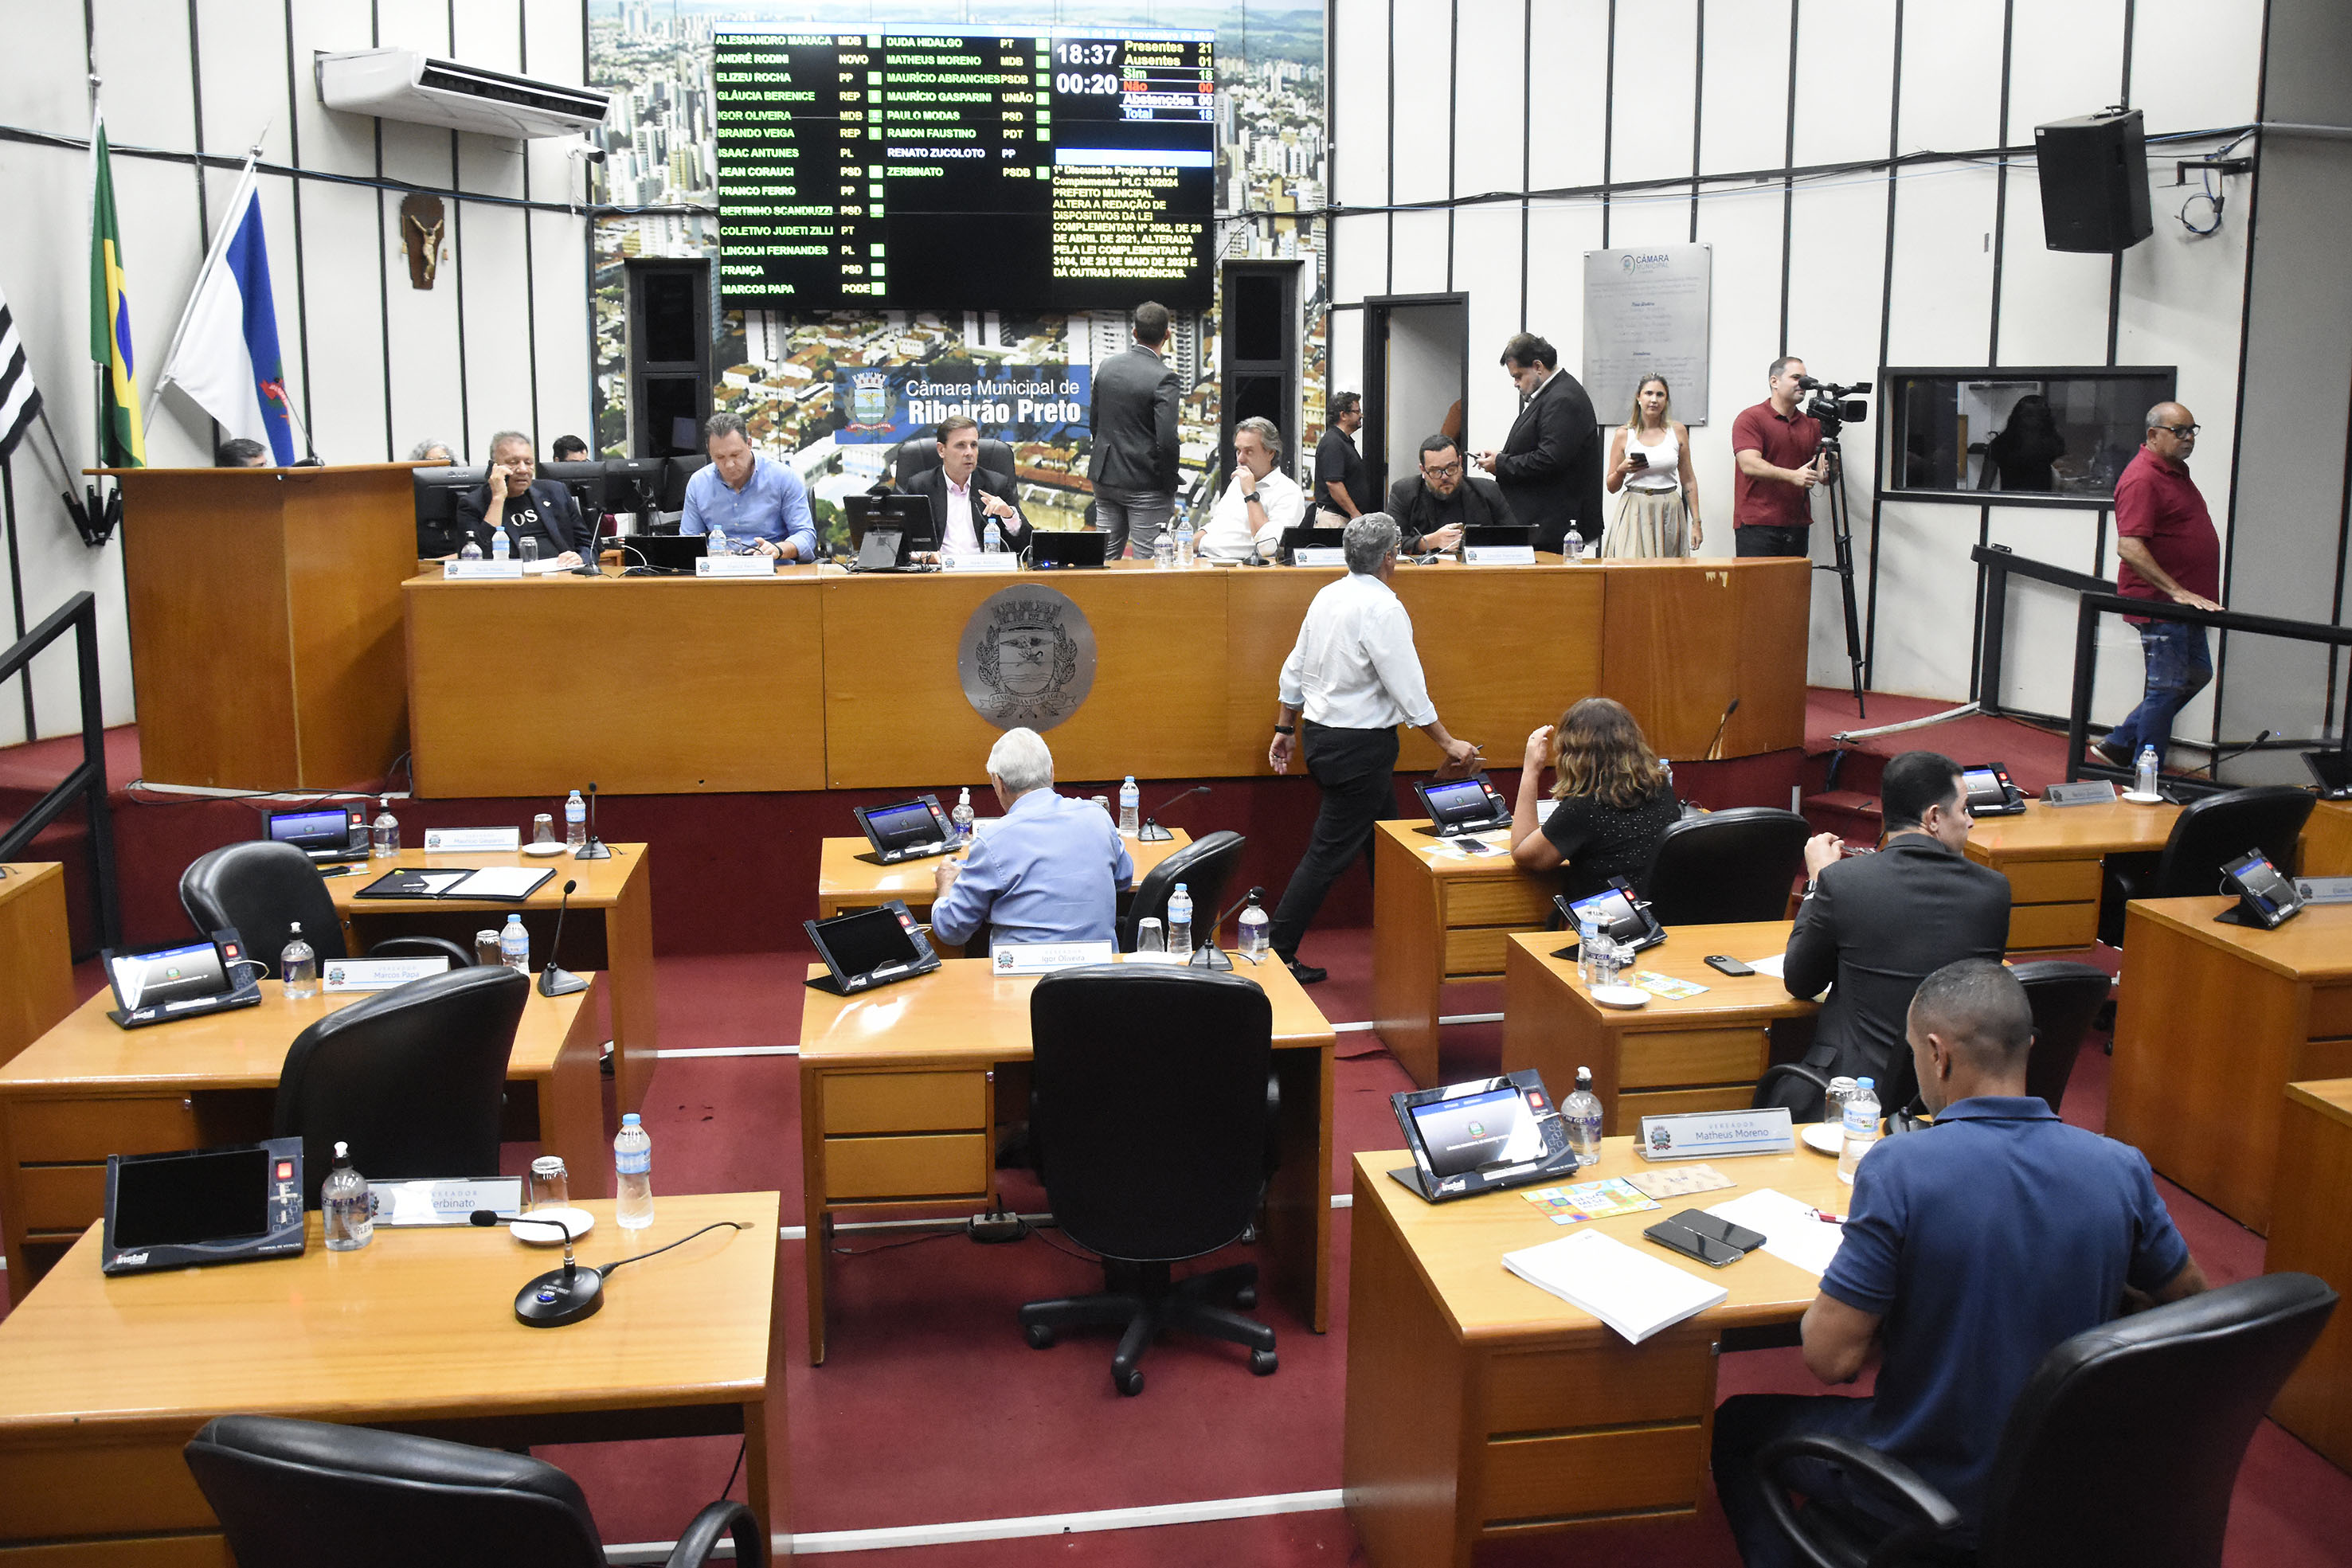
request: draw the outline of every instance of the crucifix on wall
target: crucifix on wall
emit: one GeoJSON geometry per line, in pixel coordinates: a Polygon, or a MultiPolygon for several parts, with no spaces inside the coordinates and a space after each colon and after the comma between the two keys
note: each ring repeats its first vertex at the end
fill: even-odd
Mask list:
{"type": "Polygon", "coordinates": [[[446,228],[445,206],[439,197],[419,193],[404,196],[400,207],[401,246],[406,256],[413,288],[428,291],[433,287],[439,263],[447,257],[443,240],[446,228]]]}

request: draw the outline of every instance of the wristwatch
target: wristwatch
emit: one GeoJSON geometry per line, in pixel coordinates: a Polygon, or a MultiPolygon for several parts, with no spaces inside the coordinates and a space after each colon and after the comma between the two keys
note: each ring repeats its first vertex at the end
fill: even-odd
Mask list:
{"type": "Polygon", "coordinates": [[[1296,734],[1296,726],[1277,725],[1274,728],[1274,733],[1280,735],[1290,736],[1296,734]]]}

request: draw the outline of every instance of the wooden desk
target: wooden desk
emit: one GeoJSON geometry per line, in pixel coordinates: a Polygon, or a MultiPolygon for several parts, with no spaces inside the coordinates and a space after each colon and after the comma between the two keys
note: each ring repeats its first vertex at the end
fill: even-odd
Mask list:
{"type": "Polygon", "coordinates": [[[0,987],[0,1068],[68,1014],[74,1008],[74,983],[62,865],[55,862],[6,864],[0,879],[0,975],[7,977],[0,987]]]}
{"type": "Polygon", "coordinates": [[[2318,800],[2299,841],[2301,876],[2336,876],[2352,874],[2352,801],[2318,800]]]}
{"type": "Polygon", "coordinates": [[[1378,823],[1374,838],[1374,1018],[1381,1040],[1419,1087],[1437,1083],[1441,993],[1448,983],[1500,979],[1504,976],[1507,942],[1511,933],[1540,929],[1553,913],[1552,897],[1559,890],[1558,874],[1522,873],[1506,852],[1469,859],[1447,852],[1443,841],[1418,831],[1426,823],[1395,821],[1378,823]]]}
{"type": "MultiPolygon", "coordinates": [[[[97,994],[0,1071],[0,1209],[8,1273],[16,1299],[103,1212],[106,1156],[194,1148],[264,1139],[271,1134],[277,1083],[287,1051],[303,1028],[359,998],[353,992],[287,1000],[278,981],[268,980],[259,1006],[125,1031],[108,1019],[111,991],[97,994]]],[[[566,1159],[575,1196],[606,1192],[610,1165],[603,1119],[595,1001],[605,977],[594,975],[589,991],[551,998],[530,995],[509,1058],[508,1081],[528,1092],[509,1094],[502,1139],[538,1142],[566,1159]]],[[[366,1171],[365,1151],[355,1151],[355,1165],[366,1171]]]]}
{"type": "MultiPolygon", "coordinates": [[[[950,959],[939,972],[847,999],[812,988],[806,991],[799,1046],[811,1361],[820,1364],[825,1357],[824,1274],[832,1213],[842,1209],[947,1206],[973,1211],[994,1201],[995,1063],[1027,1061],[1031,1056],[1029,1001],[1035,977],[996,977],[986,960],[950,959]]],[[[1258,981],[1272,1000],[1276,1067],[1281,1092],[1280,1164],[1267,1193],[1265,1243],[1274,1287],[1318,1333],[1328,1323],[1334,1031],[1282,965],[1236,963],[1234,972],[1258,981]]]]}
{"type": "MultiPolygon", "coordinates": [[[[816,899],[818,920],[828,919],[847,911],[877,907],[893,898],[903,900],[918,920],[928,920],[933,896],[938,856],[885,866],[866,858],[873,852],[868,840],[859,838],[827,838],[822,841],[816,899]]],[[[1171,828],[1170,840],[1147,842],[1127,840],[1138,883],[1151,870],[1193,841],[1184,830],[1171,828]]],[[[1205,918],[1196,909],[1196,920],[1205,918]]]]}
{"type": "MultiPolygon", "coordinates": [[[[2352,1294],[2352,1228],[2344,1223],[2347,1200],[2352,1200],[2352,1078],[2287,1085],[2280,1124],[2274,1204],[2264,1270],[2308,1272],[2326,1281],[2342,1295],[2352,1294]]],[[[2340,1307],[2272,1406],[2273,1418],[2344,1470],[2352,1471],[2352,1319],[2340,1307]]]]}
{"type": "Polygon", "coordinates": [[[552,870],[556,873],[520,904],[535,967],[544,967],[567,880],[579,883],[571,899],[559,962],[578,974],[601,969],[609,977],[606,991],[612,1040],[620,1112],[639,1111],[656,1062],[657,1035],[653,955],[649,845],[613,842],[611,859],[582,862],[564,856],[540,859],[514,852],[428,854],[420,849],[405,850],[390,862],[370,859],[346,875],[324,880],[342,921],[349,950],[362,955],[371,944],[396,935],[438,935],[471,951],[477,931],[503,925],[506,915],[519,906],[511,900],[362,900],[355,894],[391,868],[514,866],[552,870]]]}
{"type": "Polygon", "coordinates": [[[1819,1005],[1790,997],[1782,981],[1770,976],[1727,977],[1705,966],[1705,956],[1719,953],[1748,963],[1785,952],[1793,921],[1675,927],[1668,940],[1637,956],[1636,967],[1710,988],[1703,996],[1675,999],[1654,997],[1645,1006],[1630,1010],[1601,1007],[1577,981],[1576,961],[1552,956],[1571,939],[1568,933],[1524,934],[1507,937],[1503,1061],[1505,1071],[1536,1067],[1557,1098],[1572,1091],[1578,1066],[1591,1066],[1608,1134],[1635,1133],[1641,1115],[1746,1108],[1769,1060],[1770,1025],[1776,1019],[1811,1017],[1819,1005]]]}
{"type": "MultiPolygon", "coordinates": [[[[1720,1271],[1685,1261],[1641,1239],[1641,1229],[1685,1207],[1706,1207],[1768,1186],[1831,1212],[1844,1213],[1852,1192],[1837,1181],[1835,1160],[1801,1146],[1792,1155],[1716,1161],[1740,1187],[1665,1201],[1659,1210],[1560,1228],[1512,1191],[1429,1206],[1384,1173],[1411,1163],[1402,1150],[1355,1155],[1343,1470],[1346,1508],[1373,1568],[1468,1568],[1478,1542],[1571,1529],[1587,1522],[1690,1517],[1706,1493],[1717,1341],[1726,1328],[1793,1324],[1818,1292],[1817,1277],[1760,1251],[1720,1271]],[[1563,1238],[1588,1226],[1730,1290],[1728,1301],[1633,1346],[1593,1318],[1505,1270],[1503,1253],[1563,1238]]],[[[1643,1168],[1628,1138],[1610,1138],[1588,1180],[1643,1168]]]]}
{"type": "Polygon", "coordinates": [[[2142,1149],[2155,1169],[2260,1234],[2269,1232],[2273,1205],[2273,1160],[2287,1083],[2352,1076],[2352,905],[2312,906],[2274,932],[2219,924],[2212,917],[2236,901],[2211,896],[2132,902],[2126,906],[2126,945],[2107,1111],[2107,1134],[2142,1149]]]}
{"type": "Polygon", "coordinates": [[[2011,883],[2012,908],[2007,947],[2013,952],[2089,947],[2096,939],[2104,856],[2118,852],[2158,852],[2163,849],[2180,808],[2166,803],[2142,805],[2121,801],[2059,809],[2031,800],[2022,815],[1979,819],[1968,836],[1964,851],[1970,860],[2001,873],[2011,883]]]}
{"type": "Polygon", "coordinates": [[[779,1194],[659,1197],[655,1224],[631,1239],[612,1222],[610,1202],[586,1203],[599,1222],[578,1249],[582,1261],[603,1263],[665,1245],[718,1219],[741,1222],[746,1229],[715,1232],[619,1274],[597,1316],[555,1332],[526,1328],[512,1316],[514,1291],[560,1255],[470,1227],[377,1230],[373,1245],[353,1254],[327,1252],[313,1212],[308,1251],[297,1259],[110,1279],[100,1275],[96,1226],[0,1327],[0,1560],[48,1565],[230,1568],[230,1556],[181,1453],[188,1438],[215,1415],[254,1413],[395,1428],[496,1447],[742,1432],[751,1505],[772,1535],[788,1529],[789,1489],[783,1472],[784,1385],[770,1376],[779,1194]]]}

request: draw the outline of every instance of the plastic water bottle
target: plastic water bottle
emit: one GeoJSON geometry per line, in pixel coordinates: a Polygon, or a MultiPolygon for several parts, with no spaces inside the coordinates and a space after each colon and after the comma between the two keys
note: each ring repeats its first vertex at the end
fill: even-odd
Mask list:
{"type": "Polygon", "coordinates": [[[2151,744],[2143,746],[2136,758],[2134,789],[2137,793],[2152,796],[2157,793],[2159,772],[2159,766],[2155,749],[2151,744]]]}
{"type": "Polygon", "coordinates": [[[1133,775],[1126,777],[1118,793],[1118,830],[1122,835],[1131,839],[1139,833],[1139,791],[1133,775]]]}
{"type": "Polygon", "coordinates": [[[478,543],[469,536],[465,540],[458,554],[459,559],[467,561],[480,561],[483,558],[483,552],[478,543]]]}
{"type": "Polygon", "coordinates": [[[508,966],[527,976],[530,972],[530,937],[520,920],[519,912],[511,912],[499,934],[500,958],[508,966]]]}
{"type": "Polygon", "coordinates": [[[511,544],[506,528],[502,526],[492,529],[492,559],[497,561],[506,561],[510,559],[511,544]]]}
{"type": "Polygon", "coordinates": [[[1173,570],[1176,564],[1175,545],[1170,529],[1162,528],[1154,545],[1154,557],[1155,570],[1173,570]]]}
{"type": "Polygon", "coordinates": [[[1880,1136],[1880,1106],[1872,1077],[1858,1078],[1853,1093],[1845,1105],[1843,1120],[1844,1133],[1839,1164],[1839,1179],[1852,1186],[1857,1166],[1880,1136]]]}
{"type": "Polygon", "coordinates": [[[373,1239],[373,1210],[372,1192],[367,1179],[352,1166],[346,1143],[335,1143],[332,1169],[321,1186],[320,1203],[325,1244],[330,1251],[353,1251],[368,1246],[373,1239]]]}
{"type": "Polygon", "coordinates": [[[1167,904],[1166,950],[1174,957],[1188,958],[1192,949],[1192,902],[1186,884],[1179,883],[1167,904]]]}
{"type": "Polygon", "coordinates": [[[709,528],[706,543],[706,555],[714,558],[726,556],[730,553],[730,546],[721,528],[715,523],[709,528]]]}
{"type": "Polygon", "coordinates": [[[1002,554],[1004,549],[1002,529],[997,520],[992,517],[987,525],[983,538],[983,552],[987,554],[1002,554]]]}
{"type": "Polygon", "coordinates": [[[302,999],[317,995],[320,989],[319,970],[316,951],[302,938],[300,923],[295,922],[290,925],[290,939],[281,951],[279,969],[285,997],[289,999],[302,999]]]}
{"type": "Polygon", "coordinates": [[[1258,956],[1266,952],[1270,945],[1270,922],[1266,914],[1261,906],[1258,893],[1254,890],[1249,894],[1247,904],[1239,918],[1239,950],[1246,955],[1258,956]]]}
{"type": "Polygon", "coordinates": [[[380,799],[380,810],[371,826],[371,858],[392,858],[397,856],[401,849],[400,825],[390,806],[390,797],[386,795],[380,799]]]}
{"type": "Polygon", "coordinates": [[[586,840],[586,807],[580,791],[575,788],[570,793],[564,807],[567,847],[575,851],[584,846],[586,840]]]}
{"type": "Polygon", "coordinates": [[[1190,569],[1195,562],[1195,534],[1189,513],[1176,522],[1174,554],[1176,566],[1181,569],[1190,569]]]}
{"type": "Polygon", "coordinates": [[[650,1227],[654,1218],[654,1201],[650,1176],[651,1164],[650,1140],[637,1113],[626,1113],[614,1145],[616,1178],[615,1221],[621,1228],[635,1230],[650,1227]]]}
{"type": "Polygon", "coordinates": [[[968,845],[973,841],[975,814],[971,803],[970,788],[961,788],[957,803],[950,813],[957,845],[968,845]]]}
{"type": "Polygon", "coordinates": [[[1590,1067],[1579,1066],[1574,1091],[1560,1105],[1559,1112],[1567,1132],[1569,1144],[1581,1167],[1596,1164],[1600,1156],[1604,1108],[1592,1091],[1592,1075],[1590,1067]]]}
{"type": "Polygon", "coordinates": [[[1589,989],[1594,984],[1596,950],[1601,938],[1598,916],[1589,913],[1579,915],[1578,980],[1589,989]]]}

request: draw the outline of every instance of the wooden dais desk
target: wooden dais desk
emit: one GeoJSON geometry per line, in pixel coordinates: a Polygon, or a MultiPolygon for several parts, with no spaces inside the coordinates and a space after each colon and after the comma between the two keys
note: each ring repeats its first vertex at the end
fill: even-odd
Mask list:
{"type": "Polygon", "coordinates": [[[1638,955],[1633,967],[1710,988],[1703,996],[1674,999],[1654,997],[1640,1009],[1602,1008],[1577,981],[1576,961],[1553,956],[1573,938],[1567,933],[1522,934],[1507,937],[1503,1058],[1505,1071],[1536,1067],[1556,1100],[1573,1091],[1578,1066],[1591,1066],[1608,1134],[1634,1134],[1643,1115],[1747,1108],[1770,1058],[1770,1026],[1777,1019],[1811,1017],[1819,1005],[1789,996],[1782,980],[1767,975],[1728,977],[1706,966],[1705,956],[1717,953],[1750,963],[1785,951],[1792,921],[1671,927],[1668,940],[1638,955]]]}
{"type": "MultiPolygon", "coordinates": [[[[903,900],[918,920],[929,920],[940,856],[885,866],[867,858],[872,852],[870,842],[861,838],[827,838],[822,841],[816,898],[818,920],[828,919],[847,911],[877,907],[893,898],[903,900]]],[[[1162,862],[1193,841],[1182,829],[1173,829],[1171,840],[1148,842],[1127,840],[1137,882],[1162,862]]]]}
{"type": "Polygon", "coordinates": [[[2031,800],[2021,815],[1978,819],[1964,845],[1969,859],[2002,873],[2011,885],[2012,907],[2007,946],[2012,952],[2084,948],[2096,941],[2105,856],[2120,852],[2160,852],[2181,808],[2166,803],[2137,804],[2121,800],[2061,809],[2031,800]]]}
{"type": "Polygon", "coordinates": [[[0,879],[0,1068],[68,1014],[75,1005],[71,955],[62,864],[51,863],[7,863],[0,879]]]}
{"type": "MultiPolygon", "coordinates": [[[[2308,1272],[2327,1281],[2341,1295],[2352,1295],[2352,1229],[2344,1218],[2352,1202],[2352,1078],[2288,1084],[2281,1120],[2273,1218],[2264,1270],[2308,1272]]],[[[2340,1306],[2283,1390],[2270,1411],[2273,1419],[2344,1470],[2352,1471],[2352,1315],[2340,1306]]]]}
{"type": "Polygon", "coordinates": [[[2274,932],[2218,923],[2212,918],[2236,900],[2212,896],[2131,902],[2126,912],[2126,943],[2107,1112],[2107,1134],[2142,1149],[2156,1170],[2260,1234],[2270,1230],[2273,1196],[2273,1161],[2288,1083],[2352,1076],[2352,905],[2311,906],[2274,932]]]}
{"type": "Polygon", "coordinates": [[[1460,857],[1441,847],[1446,841],[1419,831],[1426,823],[1393,820],[1377,824],[1373,843],[1375,886],[1373,999],[1376,1027],[1386,1047],[1421,1088],[1437,1083],[1441,995],[1449,983],[1500,979],[1504,975],[1507,940],[1513,932],[1540,929],[1551,915],[1559,880],[1555,873],[1527,873],[1517,867],[1507,852],[1483,857],[1460,857]]]}
{"type": "Polygon", "coordinates": [[[502,925],[508,912],[520,908],[530,938],[533,967],[544,968],[566,881],[578,883],[564,924],[562,965],[578,974],[603,969],[608,977],[611,1033],[614,1067],[621,1112],[639,1111],[657,1060],[649,845],[612,842],[610,859],[581,862],[565,855],[541,859],[515,852],[430,853],[411,848],[389,862],[370,859],[344,876],[326,879],[352,954],[364,954],[371,943],[396,935],[425,934],[446,936],[470,951],[476,931],[502,925]],[[553,871],[554,874],[526,900],[360,899],[355,894],[393,867],[418,869],[514,866],[553,871]]]}
{"type": "MultiPolygon", "coordinates": [[[[1431,1206],[1385,1174],[1411,1163],[1404,1150],[1355,1155],[1343,1470],[1346,1508],[1373,1568],[1468,1568],[1478,1543],[1570,1529],[1587,1523],[1690,1518],[1706,1492],[1718,1340],[1726,1329],[1792,1324],[1818,1293],[1818,1277],[1759,1250],[1721,1271],[1684,1260],[1641,1239],[1643,1228],[1686,1206],[1705,1207],[1766,1186],[1830,1212],[1844,1213],[1852,1192],[1836,1178],[1836,1160],[1801,1146],[1790,1155],[1719,1160],[1716,1167],[1741,1186],[1664,1203],[1660,1210],[1558,1227],[1513,1190],[1431,1206]],[[1588,1314],[1504,1270],[1501,1256],[1589,1228],[1730,1290],[1728,1301],[1633,1345],[1588,1314]]],[[[1585,1179],[1624,1176],[1644,1167],[1627,1138],[1610,1138],[1585,1179]]]]}
{"type": "MultiPolygon", "coordinates": [[[[16,1300],[103,1211],[106,1157],[256,1141],[271,1135],[277,1084],[287,1051],[302,1030],[361,997],[350,992],[288,1001],[278,981],[266,980],[260,1005],[128,1031],[107,1018],[111,991],[99,993],[0,1071],[0,1209],[9,1280],[16,1300]]],[[[528,1092],[509,1094],[502,1139],[540,1143],[566,1160],[574,1196],[601,1196],[609,1186],[594,1004],[606,978],[592,975],[590,990],[551,999],[532,992],[526,1003],[509,1062],[508,1082],[528,1092]]],[[[364,1150],[354,1150],[354,1165],[368,1169],[364,1150]]]]}
{"type": "MultiPolygon", "coordinates": [[[[825,1269],[833,1213],[839,1210],[942,1206],[971,1212],[994,1202],[995,1064],[1031,1060],[1030,997],[1036,977],[996,977],[986,959],[950,959],[935,973],[845,998],[812,988],[806,992],[799,1048],[811,1361],[825,1359],[825,1269]]],[[[1272,1002],[1274,1057],[1281,1097],[1279,1165],[1267,1193],[1265,1242],[1276,1289],[1318,1333],[1328,1323],[1334,1032],[1283,965],[1237,960],[1234,972],[1260,983],[1272,1002]]],[[[812,964],[809,978],[826,973],[812,964]]]]}
{"type": "Polygon", "coordinates": [[[2306,876],[2336,876],[2352,874],[2352,801],[2319,800],[2307,821],[2300,842],[2300,874],[2306,876]]]}
{"type": "Polygon", "coordinates": [[[351,1254],[325,1250],[316,1213],[308,1216],[309,1249],[299,1258],[109,1279],[100,1274],[96,1226],[0,1326],[0,1560],[68,1568],[127,1563],[142,1568],[231,1568],[230,1555],[181,1450],[214,1416],[248,1413],[366,1425],[502,1448],[741,1432],[751,1506],[772,1535],[788,1528],[789,1491],[783,1470],[783,1383],[770,1379],[779,1194],[659,1197],[653,1226],[632,1235],[614,1225],[610,1201],[585,1203],[599,1223],[577,1249],[582,1261],[603,1264],[669,1244],[716,1220],[738,1222],[619,1273],[596,1317],[551,1332],[523,1326],[512,1314],[516,1290],[561,1256],[475,1227],[378,1229],[371,1246],[351,1254]]]}

